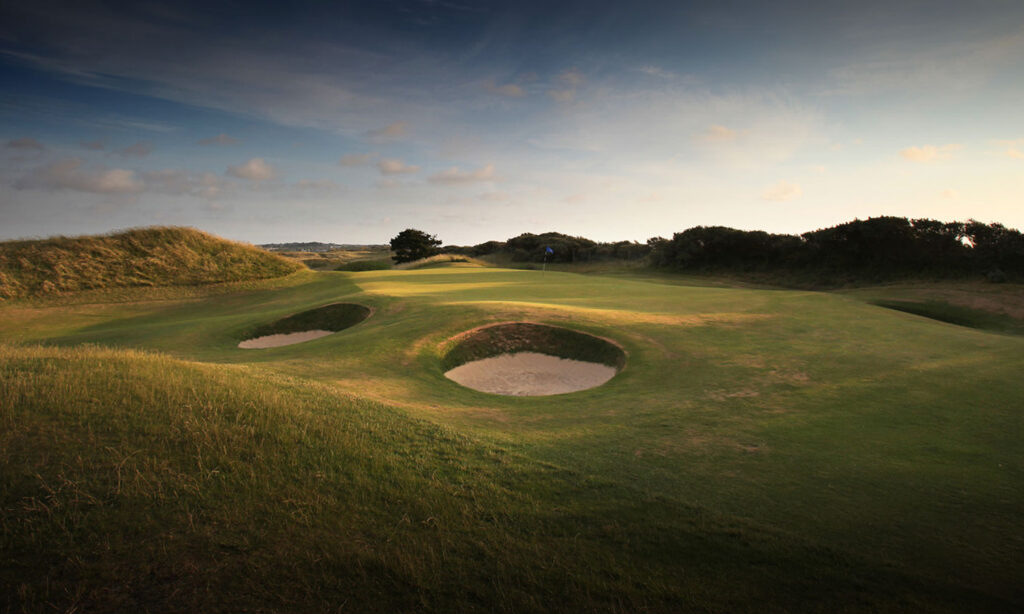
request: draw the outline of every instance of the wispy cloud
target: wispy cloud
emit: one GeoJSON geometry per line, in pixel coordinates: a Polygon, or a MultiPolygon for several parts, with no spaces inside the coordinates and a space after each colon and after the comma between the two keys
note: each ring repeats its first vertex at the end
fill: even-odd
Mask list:
{"type": "Polygon", "coordinates": [[[231,185],[229,180],[209,172],[198,172],[176,169],[163,169],[142,173],[146,191],[174,195],[190,195],[210,199],[218,197],[231,185]]]}
{"type": "Polygon", "coordinates": [[[558,75],[555,80],[556,85],[547,92],[555,101],[563,104],[572,102],[576,98],[577,89],[582,85],[585,80],[584,74],[574,67],[558,75]]]}
{"type": "Polygon", "coordinates": [[[36,139],[28,137],[21,138],[10,140],[5,145],[6,148],[24,151],[41,151],[45,150],[45,146],[36,139]]]}
{"type": "Polygon", "coordinates": [[[138,194],[145,188],[144,184],[133,170],[123,169],[85,168],[82,160],[78,158],[69,158],[35,169],[15,183],[15,187],[19,189],[68,190],[101,194],[138,194]]]}
{"type": "Polygon", "coordinates": [[[419,172],[419,166],[409,165],[398,159],[388,158],[378,161],[378,168],[382,174],[387,175],[407,174],[419,172]]]}
{"type": "Polygon", "coordinates": [[[961,144],[948,144],[940,146],[928,145],[910,147],[900,151],[900,155],[905,159],[915,162],[930,162],[949,158],[953,152],[962,148],[961,144]]]}
{"type": "Polygon", "coordinates": [[[447,184],[462,184],[480,182],[490,182],[498,180],[495,173],[495,168],[493,164],[489,164],[472,171],[463,171],[457,167],[452,167],[434,174],[427,179],[432,183],[447,184]]]}
{"type": "Polygon", "coordinates": [[[484,82],[484,89],[489,93],[505,97],[513,98],[517,98],[525,96],[526,92],[520,85],[513,83],[509,83],[501,85],[497,85],[495,79],[490,79],[484,82]]]}
{"type": "Polygon", "coordinates": [[[217,136],[202,139],[196,142],[200,145],[214,145],[225,146],[240,144],[241,140],[223,133],[216,135],[217,136]]]}
{"type": "Polygon", "coordinates": [[[704,142],[713,143],[731,142],[736,140],[738,133],[734,130],[718,124],[711,124],[707,129],[696,135],[697,139],[704,142]]]}
{"type": "Polygon", "coordinates": [[[235,166],[229,166],[225,174],[235,177],[252,181],[263,181],[273,178],[276,174],[275,168],[261,158],[253,158],[242,164],[235,166]]]}
{"type": "Polygon", "coordinates": [[[796,199],[801,197],[803,193],[801,186],[781,179],[780,181],[766,188],[761,194],[761,198],[769,201],[782,202],[796,199]]]}
{"type": "Polygon", "coordinates": [[[86,141],[79,143],[83,148],[92,151],[100,151],[104,150],[106,146],[104,142],[99,140],[95,140],[91,141],[86,141]]]}
{"type": "Polygon", "coordinates": [[[377,141],[397,140],[407,136],[409,132],[409,127],[406,122],[401,121],[393,123],[381,128],[370,130],[366,135],[371,139],[377,141]]]}
{"type": "Polygon", "coordinates": [[[1002,147],[1006,147],[1004,154],[1012,158],[1019,159],[1024,159],[1024,139],[1011,139],[1009,140],[998,140],[994,142],[1002,147]]]}
{"type": "Polygon", "coordinates": [[[119,154],[126,157],[145,157],[154,151],[154,147],[152,143],[148,142],[138,142],[117,151],[119,154]]]}
{"type": "Polygon", "coordinates": [[[339,190],[340,186],[336,182],[325,179],[314,180],[310,179],[301,179],[294,184],[295,189],[305,192],[333,192],[339,190]]]}
{"type": "Polygon", "coordinates": [[[364,166],[368,165],[376,158],[377,154],[373,153],[366,153],[362,154],[346,154],[341,157],[338,162],[339,165],[345,167],[351,167],[364,166]]]}

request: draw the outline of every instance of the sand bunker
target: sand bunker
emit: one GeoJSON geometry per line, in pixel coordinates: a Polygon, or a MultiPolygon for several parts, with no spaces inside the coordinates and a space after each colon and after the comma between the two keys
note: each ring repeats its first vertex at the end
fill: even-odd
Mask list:
{"type": "Polygon", "coordinates": [[[488,393],[516,396],[535,396],[559,394],[588,389],[604,384],[625,367],[626,355],[623,349],[611,340],[571,329],[529,322],[508,322],[475,328],[452,338],[445,344],[442,361],[446,377],[466,387],[488,393]]]}
{"type": "Polygon", "coordinates": [[[279,320],[256,327],[249,332],[250,337],[237,345],[241,349],[256,349],[273,348],[300,343],[328,335],[354,326],[370,316],[373,310],[365,306],[352,303],[334,303],[288,316],[279,320]]]}
{"type": "Polygon", "coordinates": [[[461,385],[477,390],[494,394],[517,396],[536,396],[560,394],[592,388],[603,384],[616,375],[617,371],[614,367],[596,363],[568,359],[532,352],[520,352],[513,354],[504,354],[467,363],[446,372],[445,376],[461,385]]]}
{"type": "Polygon", "coordinates": [[[238,344],[238,348],[251,349],[261,349],[285,346],[299,343],[333,334],[335,331],[321,330],[311,330],[299,332],[282,334],[273,334],[254,338],[243,341],[238,344]]]}

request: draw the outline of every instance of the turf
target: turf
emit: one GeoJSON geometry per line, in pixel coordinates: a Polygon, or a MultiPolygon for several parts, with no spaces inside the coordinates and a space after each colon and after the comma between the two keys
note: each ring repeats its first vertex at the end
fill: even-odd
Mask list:
{"type": "Polygon", "coordinates": [[[129,302],[119,293],[115,302],[10,304],[0,307],[0,339],[9,342],[0,355],[3,495],[1,592],[13,607],[103,609],[303,610],[316,609],[471,611],[1014,611],[1023,608],[1024,542],[1017,527],[1024,502],[1022,338],[952,325],[872,305],[885,291],[861,295],[669,284],[660,280],[501,269],[443,267],[350,273],[299,273],[287,283],[129,302]],[[452,336],[491,323],[523,320],[550,324],[613,339],[630,355],[625,368],[605,386],[572,394],[529,398],[500,397],[463,388],[443,377],[442,358],[452,336]],[[253,352],[235,349],[239,337],[256,326],[336,301],[372,306],[375,316],[354,327],[307,343],[253,352]]]}

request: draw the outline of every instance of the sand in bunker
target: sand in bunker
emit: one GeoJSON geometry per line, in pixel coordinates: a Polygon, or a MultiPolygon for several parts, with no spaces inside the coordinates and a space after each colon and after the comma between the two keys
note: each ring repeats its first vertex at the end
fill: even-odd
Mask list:
{"type": "Polygon", "coordinates": [[[276,334],[253,338],[243,341],[238,344],[238,348],[253,349],[260,349],[284,346],[303,342],[333,334],[334,331],[320,330],[309,330],[300,332],[284,334],[276,334]]]}
{"type": "Polygon", "coordinates": [[[534,352],[520,352],[513,354],[505,354],[464,364],[445,373],[446,377],[466,387],[489,393],[516,396],[535,396],[559,394],[587,389],[601,385],[616,375],[616,369],[602,364],[560,358],[534,352]]]}

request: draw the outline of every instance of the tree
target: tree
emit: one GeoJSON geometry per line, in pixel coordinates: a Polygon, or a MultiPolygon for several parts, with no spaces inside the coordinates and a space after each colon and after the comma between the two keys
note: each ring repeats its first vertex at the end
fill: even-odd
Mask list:
{"type": "Polygon", "coordinates": [[[399,264],[425,258],[438,253],[438,247],[443,243],[433,235],[429,235],[419,230],[413,229],[406,229],[390,240],[390,247],[395,253],[393,260],[399,264]]]}

